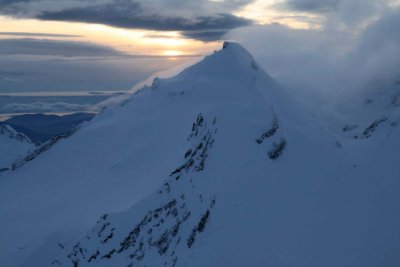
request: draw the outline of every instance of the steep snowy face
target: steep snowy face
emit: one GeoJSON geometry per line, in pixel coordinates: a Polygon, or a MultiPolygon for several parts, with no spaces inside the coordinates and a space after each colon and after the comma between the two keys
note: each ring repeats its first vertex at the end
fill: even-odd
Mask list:
{"type": "MultiPolygon", "coordinates": [[[[257,67],[251,56],[241,46],[233,45],[206,58],[198,65],[193,66],[174,78],[162,80],[156,78],[152,86],[144,88],[138,92],[126,103],[120,107],[108,108],[89,123],[82,125],[79,130],[67,139],[59,141],[50,149],[0,181],[0,217],[9,219],[0,221],[0,234],[2,238],[0,242],[1,263],[7,266],[19,266],[25,262],[29,265],[31,257],[40,258],[41,248],[48,246],[52,249],[58,250],[58,243],[67,244],[91,227],[98,217],[106,212],[126,210],[146,195],[154,191],[182,161],[181,156],[187,149],[187,139],[193,123],[200,114],[205,118],[225,118],[226,123],[220,125],[219,130],[236,132],[235,136],[246,136],[249,130],[258,138],[270,125],[273,119],[272,98],[265,102],[263,93],[270,91],[273,98],[280,88],[270,77],[257,67]],[[249,112],[255,114],[252,119],[246,122],[249,112]],[[240,124],[239,120],[247,123],[249,127],[240,124]],[[15,231],[23,238],[15,238],[15,231]],[[234,82],[228,77],[236,77],[234,82]]],[[[239,162],[243,160],[240,151],[245,146],[239,139],[236,145],[232,146],[228,135],[226,149],[227,159],[231,157],[239,162]]],[[[220,163],[221,175],[230,168],[231,161],[225,160],[220,163]]],[[[278,133],[272,141],[281,141],[278,133]]],[[[254,144],[253,137],[246,141],[254,144]]],[[[273,145],[264,143],[264,148],[273,145]]],[[[207,123],[212,126],[213,121],[207,123]]]]}
{"type": "Polygon", "coordinates": [[[7,125],[1,125],[0,128],[0,173],[11,169],[14,162],[27,155],[30,151],[34,149],[35,146],[28,137],[21,133],[16,132],[11,126],[7,125]]]}
{"type": "MultiPolygon", "coordinates": [[[[224,183],[223,175],[229,177],[233,167],[256,159],[254,149],[262,150],[262,157],[268,159],[269,150],[274,158],[283,153],[278,148],[275,153],[273,148],[282,146],[283,130],[287,115],[280,116],[279,111],[299,116],[290,110],[294,107],[280,109],[285,98],[278,96],[281,89],[254,61],[240,45],[232,44],[225,49],[217,52],[171,79],[155,79],[152,86],[144,88],[131,97],[129,101],[120,107],[109,108],[90,122],[81,126],[77,132],[68,138],[57,143],[51,149],[0,181],[0,217],[13,219],[0,221],[0,250],[2,262],[8,266],[19,266],[25,262],[30,265],[30,258],[40,259],[42,254],[53,255],[59,248],[58,243],[65,245],[77,238],[93,225],[97,218],[106,212],[126,210],[165,181],[174,170],[187,163],[182,161],[182,155],[188,151],[188,146],[207,146],[199,140],[192,144],[188,144],[188,136],[200,115],[212,129],[214,135],[222,133],[218,146],[221,154],[215,154],[218,160],[218,181],[224,183]],[[277,121],[281,129],[269,138],[262,137],[277,121]],[[256,143],[257,138],[266,139],[260,144],[256,143]],[[49,247],[51,252],[37,249],[49,247]],[[16,231],[24,238],[15,238],[16,231]],[[33,213],[41,216],[26,216],[33,213]]],[[[198,156],[203,151],[198,147],[198,156]]],[[[297,129],[306,129],[306,125],[297,129]]]]}
{"type": "Polygon", "coordinates": [[[399,167],[395,161],[393,144],[399,143],[392,138],[354,144],[339,136],[333,136],[322,128],[315,119],[286,97],[284,90],[268,75],[239,44],[225,43],[224,48],[172,78],[154,80],[153,84],[139,91],[120,107],[107,109],[68,138],[56,144],[48,151],[24,166],[0,184],[0,217],[9,219],[0,221],[0,262],[7,266],[282,266],[397,266],[400,260],[397,253],[400,236],[399,223],[399,167]],[[376,161],[374,154],[391,155],[376,161]],[[377,173],[384,170],[384,178],[377,173]]]}

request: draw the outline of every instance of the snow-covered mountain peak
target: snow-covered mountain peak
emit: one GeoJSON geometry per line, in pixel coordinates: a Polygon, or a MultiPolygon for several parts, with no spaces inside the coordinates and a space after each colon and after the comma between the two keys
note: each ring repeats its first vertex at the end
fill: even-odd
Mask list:
{"type": "MultiPolygon", "coordinates": [[[[291,118],[293,105],[287,105],[279,96],[280,86],[260,68],[255,68],[256,64],[252,58],[241,46],[231,43],[224,49],[216,52],[172,78],[154,80],[153,86],[142,89],[121,105],[105,110],[71,136],[57,143],[49,151],[15,171],[6,186],[0,187],[0,201],[10,198],[16,208],[11,211],[8,207],[0,207],[0,216],[17,217],[32,209],[46,215],[33,221],[21,220],[16,223],[0,222],[0,233],[7,242],[0,243],[6,265],[18,266],[31,257],[42,260],[43,266],[57,257],[42,258],[39,254],[44,252],[46,247],[57,250],[57,242],[67,246],[72,235],[63,236],[64,228],[78,228],[74,235],[89,229],[101,214],[126,210],[167,181],[174,195],[165,192],[143,208],[145,213],[180,197],[181,193],[192,194],[196,200],[179,200],[192,209],[192,217],[185,221],[185,233],[193,230],[198,217],[204,215],[214,198],[214,191],[238,178],[236,173],[254,161],[272,164],[286,157],[293,157],[290,152],[297,145],[291,141],[297,134],[295,124],[301,121],[291,118]],[[203,172],[210,173],[206,178],[191,182],[194,176],[201,176],[203,172]],[[14,238],[11,228],[25,237],[19,240],[14,238]],[[19,190],[24,199],[20,201],[13,192],[19,190]],[[200,192],[190,192],[192,186],[198,188],[200,192]],[[45,189],[40,184],[50,184],[45,189]],[[197,202],[200,195],[204,202],[197,202]],[[288,124],[293,130],[287,132],[288,124]],[[29,203],[22,207],[19,203],[29,203]],[[31,228],[37,229],[33,234],[31,228]],[[26,248],[22,252],[19,247],[26,248]]],[[[124,235],[122,228],[115,231],[124,235]]]]}
{"type": "Polygon", "coordinates": [[[359,149],[357,144],[340,148],[335,139],[316,123],[314,118],[285,96],[284,91],[253,59],[239,44],[225,43],[223,48],[172,78],[154,80],[153,86],[144,88],[118,107],[109,108],[81,127],[72,135],[58,142],[48,151],[0,181],[0,218],[11,218],[0,221],[0,265],[15,267],[36,266],[92,267],[113,266],[166,266],[170,267],[215,266],[344,266],[399,266],[398,244],[400,217],[398,213],[399,193],[398,165],[395,155],[400,139],[387,139],[390,145],[380,145],[359,149]],[[376,154],[391,160],[376,160],[376,154]]]}
{"type": "MultiPolygon", "coordinates": [[[[230,81],[237,84],[240,83],[250,82],[254,81],[259,73],[260,67],[253,58],[240,44],[229,42],[224,42],[223,49],[216,51],[210,55],[205,57],[202,61],[184,70],[177,78],[184,79],[193,79],[200,80],[201,78],[208,79],[230,81]]],[[[271,78],[267,75],[271,81],[271,78]]]]}
{"type": "MultiPolygon", "coordinates": [[[[249,52],[238,43],[228,42],[224,42],[223,48],[206,57],[199,62],[185,69],[173,78],[155,78],[151,86],[139,91],[138,94],[149,93],[152,95],[154,101],[158,100],[164,102],[172,101],[171,98],[187,103],[193,103],[199,107],[203,105],[210,106],[214,105],[220,108],[228,103],[243,106],[254,105],[254,102],[264,103],[265,106],[276,111],[285,113],[284,117],[288,118],[293,117],[298,117],[292,122],[304,124],[303,111],[286,92],[266,71],[262,69],[249,52]]],[[[131,98],[135,102],[136,94],[131,98]]]]}

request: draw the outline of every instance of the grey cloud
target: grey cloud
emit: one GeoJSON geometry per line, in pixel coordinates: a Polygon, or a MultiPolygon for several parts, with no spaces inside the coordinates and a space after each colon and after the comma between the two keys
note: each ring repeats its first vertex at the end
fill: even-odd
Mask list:
{"type": "Polygon", "coordinates": [[[151,9],[155,14],[174,15],[180,14],[179,17],[193,17],[192,14],[200,14],[231,13],[255,1],[256,0],[237,0],[221,1],[199,0],[170,0],[166,1],[160,0],[54,0],[50,1],[46,0],[0,0],[0,12],[12,14],[16,13],[28,15],[36,13],[36,14],[47,11],[58,11],[75,8],[91,7],[102,6],[100,5],[118,6],[126,8],[134,9],[139,5],[147,14],[151,9]]]}
{"type": "Polygon", "coordinates": [[[15,76],[15,77],[19,76],[34,75],[38,73],[33,72],[29,72],[13,71],[0,71],[0,77],[5,76],[15,76]]]}
{"type": "Polygon", "coordinates": [[[227,30],[210,30],[206,31],[187,31],[183,32],[183,35],[187,37],[192,39],[196,39],[204,41],[211,41],[220,40],[227,32],[227,30]]]}
{"type": "Polygon", "coordinates": [[[288,0],[279,6],[284,7],[292,10],[310,12],[324,12],[336,10],[341,0],[288,0]]]}
{"type": "Polygon", "coordinates": [[[0,0],[0,7],[4,7],[16,5],[17,4],[31,2],[36,1],[38,0],[0,0]]]}
{"type": "Polygon", "coordinates": [[[22,32],[0,32],[0,35],[9,36],[14,36],[33,37],[56,37],[69,38],[82,37],[84,36],[78,35],[62,34],[44,33],[23,32],[22,32]]]}
{"type": "Polygon", "coordinates": [[[36,2],[38,0],[0,0],[0,13],[3,14],[17,16],[17,17],[26,15],[29,9],[27,4],[30,3],[36,2]]]}
{"type": "Polygon", "coordinates": [[[101,23],[119,27],[130,27],[136,23],[140,27],[148,23],[148,18],[142,16],[143,9],[139,3],[123,0],[118,0],[118,1],[102,4],[96,4],[86,7],[78,7],[54,11],[49,11],[45,10],[36,16],[37,18],[45,20],[68,21],[78,22],[101,23]]]}
{"type": "Polygon", "coordinates": [[[281,25],[273,25],[241,28],[229,33],[226,38],[243,43],[253,54],[260,63],[271,75],[292,92],[294,96],[309,108],[320,114],[329,114],[345,112],[346,108],[338,108],[337,105],[349,107],[354,104],[353,97],[360,100],[378,90],[393,87],[400,79],[400,33],[397,28],[400,23],[400,9],[383,13],[379,19],[357,35],[350,31],[339,29],[326,28],[319,30],[297,30],[288,28],[281,25]]]}
{"type": "Polygon", "coordinates": [[[40,39],[0,39],[0,55],[45,55],[50,56],[73,57],[91,57],[120,56],[123,54],[111,48],[81,42],[59,41],[40,39]]]}
{"type": "Polygon", "coordinates": [[[39,19],[48,20],[73,21],[78,22],[99,23],[117,27],[128,28],[135,28],[156,30],[183,31],[208,30],[215,29],[224,29],[226,30],[251,24],[249,20],[241,18],[228,14],[219,14],[212,16],[202,16],[192,19],[188,19],[181,17],[162,17],[155,15],[145,15],[140,8],[130,9],[125,9],[111,5],[106,5],[93,8],[73,9],[54,12],[44,12],[38,16],[39,19]]]}
{"type": "Polygon", "coordinates": [[[44,12],[37,16],[40,19],[45,20],[68,21],[78,22],[97,23],[104,24],[116,27],[144,29],[166,31],[181,31],[183,35],[192,38],[207,41],[220,39],[223,34],[230,30],[235,28],[249,25],[252,23],[250,20],[242,18],[229,14],[217,14],[210,16],[198,16],[190,19],[183,17],[171,17],[155,14],[148,14],[142,9],[140,4],[123,1],[118,5],[114,4],[108,4],[91,7],[71,9],[52,12],[44,12]]]}
{"type": "Polygon", "coordinates": [[[367,28],[360,38],[356,46],[346,59],[347,65],[352,65],[353,68],[358,68],[358,79],[363,87],[368,87],[369,82],[379,83],[381,84],[398,82],[400,78],[400,70],[398,66],[400,66],[400,32],[398,29],[398,25],[400,25],[400,9],[396,11],[389,11],[380,19],[374,24],[367,28]]]}
{"type": "Polygon", "coordinates": [[[400,47],[400,32],[398,27],[400,24],[400,9],[396,11],[390,11],[384,14],[378,21],[378,22],[372,25],[365,31],[360,40],[360,49],[365,49],[372,53],[374,51],[380,50],[385,46],[393,46],[400,47]]]}
{"type": "Polygon", "coordinates": [[[25,82],[24,81],[25,77],[30,77],[33,75],[37,75],[37,73],[24,71],[0,71],[0,84],[12,83],[12,84],[25,82]]]}
{"type": "Polygon", "coordinates": [[[276,8],[291,11],[319,14],[322,15],[326,20],[325,26],[332,27],[339,24],[350,25],[361,25],[370,20],[371,18],[379,16],[382,12],[388,9],[388,5],[392,0],[366,0],[362,1],[358,0],[286,0],[272,6],[276,8]]]}
{"type": "Polygon", "coordinates": [[[11,4],[23,3],[35,1],[38,1],[36,0],[1,0],[0,2],[0,6],[13,5],[11,4]]]}
{"type": "Polygon", "coordinates": [[[106,0],[102,1],[98,0],[93,1],[81,0],[68,1],[64,0],[56,0],[51,2],[40,0],[19,0],[15,2],[6,0],[0,3],[0,13],[6,14],[19,17],[32,17],[43,20],[97,23],[122,28],[143,29],[165,31],[181,31],[184,36],[199,39],[204,41],[217,40],[225,33],[232,29],[253,24],[250,20],[233,15],[232,12],[254,1],[252,0],[240,0],[217,2],[213,2],[206,0],[181,0],[161,1],[151,0],[147,1],[133,0],[106,0]]]}

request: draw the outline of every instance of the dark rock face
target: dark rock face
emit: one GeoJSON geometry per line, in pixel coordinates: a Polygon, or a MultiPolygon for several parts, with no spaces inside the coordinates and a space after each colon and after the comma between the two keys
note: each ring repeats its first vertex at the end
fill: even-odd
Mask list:
{"type": "Polygon", "coordinates": [[[230,42],[226,41],[224,41],[223,44],[223,49],[225,49],[229,46],[230,42]]]}
{"type": "Polygon", "coordinates": [[[388,120],[387,118],[383,118],[374,121],[361,132],[361,134],[357,135],[354,136],[354,139],[365,139],[369,138],[376,132],[378,128],[388,120]]]}
{"type": "Polygon", "coordinates": [[[258,138],[257,137],[256,141],[258,144],[262,144],[265,140],[275,135],[275,134],[279,128],[279,125],[276,117],[274,117],[271,127],[258,138]]]}
{"type": "MultiPolygon", "coordinates": [[[[128,266],[144,266],[145,259],[149,257],[154,261],[154,255],[158,255],[157,261],[163,266],[175,266],[179,260],[178,248],[187,250],[195,247],[196,241],[205,230],[212,216],[212,211],[216,203],[216,197],[210,192],[205,193],[197,190],[196,181],[190,175],[206,170],[206,161],[215,141],[215,136],[217,132],[216,123],[216,117],[210,120],[199,114],[193,124],[188,138],[189,148],[184,155],[183,164],[172,172],[158,192],[160,199],[140,215],[131,212],[127,213],[122,224],[117,215],[103,215],[98,221],[95,227],[87,234],[85,238],[78,242],[71,248],[65,250],[68,266],[78,267],[94,264],[107,265],[114,260],[123,261],[128,266]]],[[[64,259],[55,259],[52,264],[56,266],[64,259]]]]}
{"type": "Polygon", "coordinates": [[[280,143],[273,143],[273,145],[271,149],[268,153],[268,155],[271,160],[275,160],[279,158],[282,154],[286,146],[286,140],[282,138],[279,142],[280,143]]]}
{"type": "MultiPolygon", "coordinates": [[[[264,133],[262,133],[260,137],[256,139],[256,143],[260,145],[267,141],[269,139],[275,136],[279,129],[279,123],[277,118],[275,114],[274,116],[271,125],[264,133]]],[[[282,136],[278,142],[272,142],[272,146],[269,149],[268,154],[267,152],[268,156],[271,160],[277,160],[282,154],[285,148],[286,148],[287,142],[282,136]]]]}

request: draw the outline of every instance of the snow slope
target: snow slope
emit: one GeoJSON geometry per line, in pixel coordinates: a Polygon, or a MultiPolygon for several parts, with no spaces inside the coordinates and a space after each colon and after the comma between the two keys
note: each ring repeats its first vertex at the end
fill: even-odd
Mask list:
{"type": "Polygon", "coordinates": [[[25,156],[32,150],[36,147],[35,146],[28,137],[23,134],[16,131],[9,125],[4,124],[0,126],[0,172],[7,170],[12,169],[12,164],[16,161],[25,156]]]}
{"type": "Polygon", "coordinates": [[[109,109],[82,126],[77,132],[0,182],[0,217],[5,219],[0,221],[0,262],[2,266],[255,266],[400,266],[400,194],[400,169],[398,161],[399,127],[378,127],[366,138],[349,138],[344,135],[329,132],[311,115],[305,112],[286,96],[283,89],[266,73],[239,44],[225,43],[224,48],[172,78],[155,80],[152,86],[141,89],[122,106],[109,109]]]}

